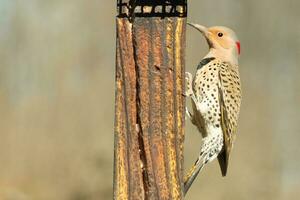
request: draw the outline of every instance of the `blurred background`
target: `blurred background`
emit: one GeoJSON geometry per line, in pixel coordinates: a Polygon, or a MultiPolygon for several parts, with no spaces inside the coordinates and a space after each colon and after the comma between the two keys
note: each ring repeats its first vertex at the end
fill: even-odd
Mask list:
{"type": "MultiPolygon", "coordinates": [[[[0,184],[0,200],[83,200],[112,199],[113,134],[114,106],[115,32],[116,1],[92,0],[43,0],[0,0],[0,184]]],[[[299,198],[300,178],[300,116],[300,22],[300,0],[257,0],[247,1],[231,0],[213,1],[205,0],[197,1],[189,1],[189,21],[209,26],[216,25],[226,25],[237,31],[242,47],[242,54],[240,60],[240,69],[243,91],[243,98],[237,139],[226,178],[222,178],[217,161],[205,168],[191,189],[186,199],[235,200],[270,199],[279,200],[299,198]]],[[[194,72],[197,64],[207,51],[207,45],[202,36],[194,30],[187,28],[187,71],[194,72]]],[[[201,139],[195,128],[187,121],[185,152],[185,163],[187,168],[193,163],[198,153],[201,139]]]]}

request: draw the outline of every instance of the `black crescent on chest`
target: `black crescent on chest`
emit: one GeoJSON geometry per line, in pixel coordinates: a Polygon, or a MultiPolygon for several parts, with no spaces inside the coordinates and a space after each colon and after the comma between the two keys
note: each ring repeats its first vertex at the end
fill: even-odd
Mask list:
{"type": "Polygon", "coordinates": [[[198,70],[202,68],[202,67],[206,65],[213,60],[215,60],[215,57],[210,57],[202,59],[200,63],[198,64],[197,69],[198,70]]]}

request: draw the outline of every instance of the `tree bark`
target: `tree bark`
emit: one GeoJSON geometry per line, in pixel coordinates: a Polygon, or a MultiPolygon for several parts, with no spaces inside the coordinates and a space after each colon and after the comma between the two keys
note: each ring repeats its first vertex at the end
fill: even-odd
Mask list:
{"type": "Polygon", "coordinates": [[[184,63],[185,45],[186,1],[125,1],[118,0],[119,13],[116,20],[117,26],[116,77],[115,118],[114,176],[114,199],[183,199],[183,154],[185,106],[184,90],[185,82],[185,68],[184,63]]]}

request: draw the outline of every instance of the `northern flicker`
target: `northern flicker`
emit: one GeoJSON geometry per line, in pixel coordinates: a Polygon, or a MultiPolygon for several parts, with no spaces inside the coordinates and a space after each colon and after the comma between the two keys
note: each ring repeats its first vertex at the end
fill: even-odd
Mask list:
{"type": "Polygon", "coordinates": [[[186,73],[187,87],[186,97],[191,97],[192,102],[193,114],[186,110],[189,117],[194,125],[197,127],[203,138],[199,157],[190,171],[185,178],[184,191],[186,193],[204,165],[214,160],[217,156],[223,177],[227,172],[228,162],[230,154],[236,135],[237,124],[241,101],[241,88],[238,67],[238,57],[240,53],[240,43],[235,33],[230,29],[226,27],[218,26],[207,28],[201,25],[189,23],[188,24],[200,31],[207,40],[209,47],[209,52],[201,61],[197,68],[196,74],[193,79],[191,73],[186,73]]]}

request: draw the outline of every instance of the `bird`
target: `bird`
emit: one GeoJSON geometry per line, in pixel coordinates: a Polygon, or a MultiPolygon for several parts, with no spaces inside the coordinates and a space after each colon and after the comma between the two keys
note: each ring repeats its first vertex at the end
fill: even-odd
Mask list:
{"type": "Polygon", "coordinates": [[[185,177],[184,182],[184,194],[186,194],[197,176],[204,166],[218,157],[218,159],[222,175],[226,177],[230,154],[236,137],[237,126],[240,109],[242,95],[238,61],[241,49],[240,43],[234,31],[228,27],[220,26],[206,27],[202,25],[191,23],[187,23],[200,32],[205,38],[209,47],[209,51],[206,56],[202,59],[198,66],[194,77],[188,72],[186,72],[186,96],[191,98],[193,112],[191,113],[186,107],[186,113],[193,125],[197,127],[202,136],[202,144],[198,158],[190,170],[185,177]]]}

